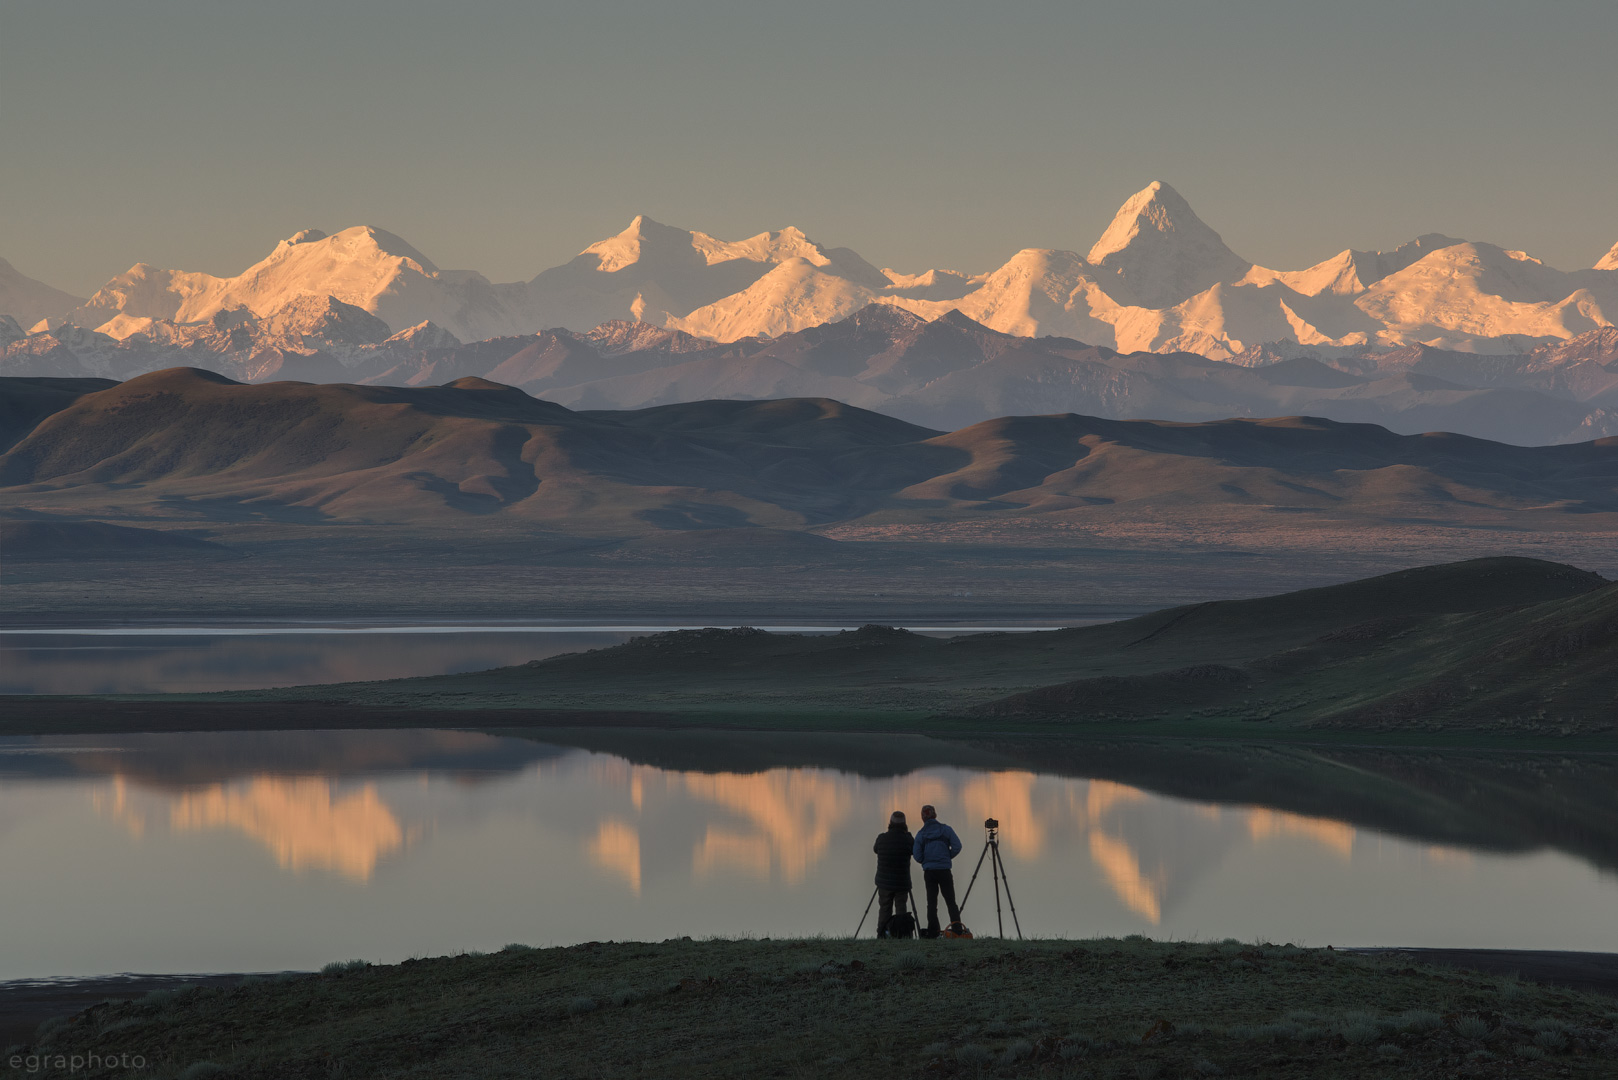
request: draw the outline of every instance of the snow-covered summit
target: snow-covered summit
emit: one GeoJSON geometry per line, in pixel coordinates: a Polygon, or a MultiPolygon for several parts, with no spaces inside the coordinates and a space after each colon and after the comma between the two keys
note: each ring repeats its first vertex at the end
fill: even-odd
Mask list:
{"type": "Polygon", "coordinates": [[[1127,200],[1085,258],[1097,270],[1104,288],[1120,302],[1147,308],[1163,308],[1177,304],[1217,283],[1238,281],[1253,265],[1230,250],[1217,232],[1204,223],[1175,188],[1156,180],[1127,200]]]}
{"type": "Polygon", "coordinates": [[[463,343],[454,335],[427,319],[417,324],[400,331],[387,338],[383,344],[409,347],[424,350],[441,350],[459,348],[463,343]]]}
{"type": "MultiPolygon", "coordinates": [[[[397,327],[427,323],[462,342],[563,328],[578,332],[615,322],[726,342],[783,334],[848,318],[872,304],[889,305],[932,321],[954,309],[994,331],[1032,337],[1057,335],[1125,351],[1196,351],[1212,357],[1272,355],[1261,346],[1287,342],[1324,350],[1418,345],[1483,352],[1520,352],[1618,323],[1618,244],[1592,268],[1564,274],[1521,252],[1430,232],[1389,252],[1347,249],[1304,270],[1275,270],[1254,264],[1233,252],[1172,186],[1156,180],[1128,198],[1086,254],[1057,247],[1024,249],[988,273],[880,270],[849,248],[825,246],[792,226],[732,241],[636,216],[626,228],[526,282],[495,283],[474,271],[442,269],[403,239],[379,228],[305,229],[278,243],[266,257],[232,278],[136,264],[82,303],[25,279],[0,262],[0,314],[14,315],[21,326],[57,330],[66,322],[120,339],[137,334],[155,342],[223,331],[202,326],[221,312],[244,311],[264,321],[308,297],[318,306],[329,298],[397,327]]],[[[613,330],[625,348],[641,349],[636,331],[613,330]]]]}
{"type": "Polygon", "coordinates": [[[603,357],[613,357],[633,352],[652,351],[674,354],[697,352],[713,348],[715,344],[712,340],[696,337],[678,330],[670,329],[643,322],[618,319],[605,322],[583,334],[583,338],[603,357]]]}

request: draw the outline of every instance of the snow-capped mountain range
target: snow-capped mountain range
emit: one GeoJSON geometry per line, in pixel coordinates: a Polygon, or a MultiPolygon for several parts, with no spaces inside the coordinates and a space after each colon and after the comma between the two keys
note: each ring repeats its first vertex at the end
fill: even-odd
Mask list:
{"type": "Polygon", "coordinates": [[[1269,356],[1288,343],[1323,353],[1419,345],[1487,354],[1522,353],[1618,323],[1618,244],[1589,270],[1558,271],[1521,252],[1429,233],[1389,253],[1348,250],[1305,270],[1276,272],[1233,253],[1172,187],[1156,181],[1130,198],[1086,255],[1058,249],[1025,249],[990,273],[970,275],[940,269],[912,275],[877,268],[849,249],[823,247],[793,227],[733,242],[635,217],[627,229],[526,282],[496,283],[473,271],[444,270],[394,234],[361,225],[331,235],[305,229],[234,278],[136,265],[82,302],[0,264],[0,310],[17,327],[59,333],[66,324],[122,341],[179,342],[277,318],[313,304],[330,314],[327,297],[398,329],[429,324],[467,342],[562,327],[583,333],[612,320],[643,323],[721,342],[777,336],[840,320],[874,303],[893,305],[932,321],[954,309],[989,329],[1021,337],[1061,336],[1124,352],[1192,352],[1216,359],[1269,356]]]}

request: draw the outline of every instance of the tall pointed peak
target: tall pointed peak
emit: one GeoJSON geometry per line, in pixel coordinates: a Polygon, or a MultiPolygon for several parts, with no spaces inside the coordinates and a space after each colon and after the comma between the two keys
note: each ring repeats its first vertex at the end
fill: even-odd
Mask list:
{"type": "Polygon", "coordinates": [[[1603,270],[1618,270],[1618,243],[1615,243],[1611,249],[1599,260],[1594,264],[1594,269],[1603,270]]]}
{"type": "Polygon", "coordinates": [[[662,224],[644,213],[640,213],[635,215],[625,230],[619,236],[644,236],[670,230],[671,227],[662,224]]]}
{"type": "Polygon", "coordinates": [[[1091,249],[1087,258],[1091,263],[1100,264],[1109,256],[1124,250],[1141,236],[1153,232],[1164,234],[1202,230],[1213,232],[1197,216],[1188,203],[1173,187],[1164,182],[1155,180],[1125,201],[1106,230],[1091,249]]]}
{"type": "Polygon", "coordinates": [[[1101,276],[1101,284],[1119,303],[1165,309],[1181,302],[1215,284],[1239,280],[1253,265],[1230,251],[1218,233],[1204,223],[1171,185],[1155,180],[1125,202],[1086,258],[1091,265],[1112,273],[1101,276]]]}
{"type": "Polygon", "coordinates": [[[617,271],[640,261],[649,254],[667,249],[671,253],[677,252],[688,255],[695,238],[691,232],[662,224],[643,214],[637,214],[626,228],[619,233],[585,248],[581,255],[594,255],[599,261],[596,269],[606,272],[617,271]]]}

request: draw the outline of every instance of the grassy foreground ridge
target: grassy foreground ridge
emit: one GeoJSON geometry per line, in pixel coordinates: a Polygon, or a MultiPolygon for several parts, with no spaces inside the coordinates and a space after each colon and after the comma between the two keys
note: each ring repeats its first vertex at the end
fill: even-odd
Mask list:
{"type": "Polygon", "coordinates": [[[35,1045],[7,1052],[40,1055],[141,1054],[151,1077],[801,1077],[939,1076],[950,1077],[1429,1077],[1613,1076],[1618,1070],[1618,999],[1470,972],[1410,966],[1407,960],[1283,946],[1224,943],[1161,943],[1131,938],[1081,941],[672,940],[661,943],[600,943],[408,961],[391,967],[334,964],[321,974],[248,981],[232,989],[190,989],[101,1005],[43,1026],[35,1045]]]}

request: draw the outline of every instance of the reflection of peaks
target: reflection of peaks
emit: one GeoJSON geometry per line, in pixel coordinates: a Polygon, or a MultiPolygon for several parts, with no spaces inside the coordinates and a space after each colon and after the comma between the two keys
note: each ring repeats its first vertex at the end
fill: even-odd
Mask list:
{"type": "MultiPolygon", "coordinates": [[[[879,832],[892,809],[904,810],[914,829],[920,826],[919,807],[930,802],[961,835],[967,849],[956,869],[969,873],[979,854],[975,834],[984,817],[998,818],[1004,854],[1026,865],[1070,851],[1069,836],[1126,910],[1157,926],[1206,873],[1236,849],[1296,838],[1346,859],[1352,852],[1356,829],[1344,823],[1264,808],[1174,803],[1127,784],[1104,780],[1065,779],[1022,770],[914,773],[871,786],[846,774],[815,768],[779,769],[753,774],[668,771],[601,756],[588,770],[595,784],[626,792],[635,812],[663,821],[665,803],[684,796],[728,810],[740,820],[705,819],[691,853],[691,872],[699,878],[729,871],[767,884],[775,875],[790,885],[804,881],[822,860],[864,858],[866,840],[860,828],[844,829],[854,813],[870,814],[870,834],[879,832]],[[843,850],[852,832],[859,837],[859,850],[843,850]]],[[[640,891],[643,852],[638,827],[609,814],[586,847],[590,858],[640,891]]]]}
{"type": "Polygon", "coordinates": [[[1288,836],[1301,836],[1315,841],[1346,859],[1351,856],[1356,830],[1349,824],[1256,807],[1247,810],[1247,822],[1249,831],[1254,840],[1264,840],[1288,836]]]}
{"type": "Polygon", "coordinates": [[[960,796],[974,824],[992,816],[1001,822],[1001,845],[1019,858],[1036,858],[1040,856],[1045,846],[1045,830],[1032,802],[1036,776],[1029,772],[995,772],[975,779],[964,785],[960,796]]]}
{"type": "Polygon", "coordinates": [[[622,876],[628,883],[635,894],[639,896],[641,885],[641,851],[639,833],[635,826],[614,818],[602,822],[595,837],[587,846],[588,854],[597,864],[622,876]]]}
{"type": "MultiPolygon", "coordinates": [[[[692,794],[740,813],[761,831],[753,858],[764,860],[762,867],[755,865],[753,871],[767,877],[773,861],[789,884],[802,881],[829,846],[833,829],[848,817],[855,796],[848,780],[821,770],[799,769],[753,774],[684,774],[685,788],[692,794]]],[[[721,841],[732,856],[741,849],[732,841],[721,841]]],[[[700,865],[704,849],[699,847],[696,858],[700,865]]]]}
{"type": "Polygon", "coordinates": [[[1161,895],[1167,880],[1167,873],[1160,867],[1149,879],[1142,871],[1139,858],[1127,841],[1106,834],[1093,828],[1088,835],[1091,858],[1110,886],[1125,906],[1155,924],[1160,923],[1162,912],[1161,895]]]}
{"type": "Polygon", "coordinates": [[[759,834],[748,835],[711,824],[693,855],[693,868],[700,876],[723,867],[736,869],[761,880],[768,880],[774,859],[769,838],[759,834]]]}
{"type": "Polygon", "coordinates": [[[184,831],[226,826],[237,828],[270,847],[283,867],[295,870],[310,868],[332,869],[357,880],[369,879],[379,858],[403,845],[403,830],[372,784],[334,801],[330,782],[317,778],[286,779],[258,776],[244,788],[219,786],[179,796],[171,806],[170,819],[173,829],[184,831]]]}
{"type": "Polygon", "coordinates": [[[1116,806],[1147,801],[1147,794],[1140,789],[1105,780],[1090,780],[1087,785],[1085,812],[1088,819],[1092,821],[1097,820],[1116,806]]]}

